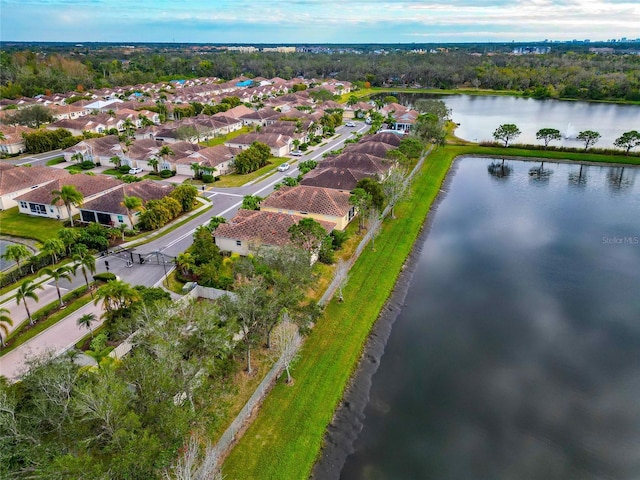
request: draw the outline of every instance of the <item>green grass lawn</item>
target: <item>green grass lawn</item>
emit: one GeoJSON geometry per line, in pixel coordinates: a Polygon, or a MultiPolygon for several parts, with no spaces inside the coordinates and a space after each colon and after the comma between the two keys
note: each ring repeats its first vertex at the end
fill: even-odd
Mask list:
{"type": "Polygon", "coordinates": [[[43,242],[46,240],[57,236],[57,232],[63,227],[63,223],[53,219],[32,216],[25,214],[20,214],[17,206],[4,211],[0,211],[0,234],[26,238],[31,238],[43,242]]]}
{"type": "Polygon", "coordinates": [[[248,133],[253,131],[253,128],[249,127],[244,127],[239,130],[230,133],[226,135],[207,140],[206,142],[200,142],[199,144],[203,146],[210,147],[223,144],[225,142],[238,136],[242,134],[248,133]]]}
{"type": "Polygon", "coordinates": [[[252,173],[242,175],[236,174],[222,175],[219,180],[212,184],[209,185],[223,188],[228,187],[238,187],[269,173],[275,173],[275,168],[281,164],[293,160],[283,157],[271,157],[269,160],[269,164],[252,173]]]}
{"type": "Polygon", "coordinates": [[[431,155],[413,184],[412,200],[404,202],[395,209],[398,219],[385,221],[384,228],[376,240],[376,250],[366,249],[351,271],[349,283],[344,292],[345,303],[330,302],[301,351],[301,359],[292,372],[296,382],[292,387],[279,382],[268,396],[255,420],[226,460],[223,471],[227,479],[297,479],[308,478],[322,445],[325,432],[359,359],[370,330],[387,298],[422,226],[426,215],[439,190],[455,154],[442,148],[431,155]]]}
{"type": "Polygon", "coordinates": [[[65,161],[64,157],[60,156],[49,160],[46,162],[46,166],[53,166],[62,163],[66,162],[65,161]]]}

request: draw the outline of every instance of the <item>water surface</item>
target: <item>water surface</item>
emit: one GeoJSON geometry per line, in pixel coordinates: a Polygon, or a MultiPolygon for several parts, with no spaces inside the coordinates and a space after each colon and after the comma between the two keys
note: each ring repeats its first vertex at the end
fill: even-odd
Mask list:
{"type": "Polygon", "coordinates": [[[640,224],[640,189],[636,169],[548,163],[506,162],[470,158],[459,161],[447,195],[436,211],[432,228],[424,244],[403,311],[397,319],[373,384],[363,430],[341,473],[341,479],[453,479],[628,480],[640,478],[640,224]]]}

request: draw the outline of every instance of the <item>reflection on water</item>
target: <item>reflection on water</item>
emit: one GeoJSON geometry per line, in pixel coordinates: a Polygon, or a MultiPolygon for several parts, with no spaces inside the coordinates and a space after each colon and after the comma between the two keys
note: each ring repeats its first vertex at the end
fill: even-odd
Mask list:
{"type": "MultiPolygon", "coordinates": [[[[628,105],[571,101],[545,100],[503,96],[441,95],[435,97],[443,100],[452,112],[452,120],[460,125],[455,132],[458,137],[472,141],[491,141],[493,131],[500,125],[506,123],[515,123],[522,132],[515,142],[542,145],[542,141],[536,139],[536,132],[542,128],[553,128],[560,131],[563,138],[559,141],[550,142],[552,146],[566,146],[580,148],[585,145],[574,137],[581,131],[594,130],[602,135],[595,148],[613,148],[613,142],[624,132],[636,129],[640,118],[640,105],[628,105]]],[[[399,93],[394,95],[405,105],[411,105],[419,98],[434,98],[433,95],[399,93]]]]}
{"type": "Polygon", "coordinates": [[[447,196],[438,208],[402,312],[395,324],[373,384],[364,427],[342,472],[341,479],[535,480],[598,479],[634,480],[640,478],[640,186],[634,181],[638,169],[508,161],[509,175],[502,175],[502,162],[473,158],[459,162],[447,196]],[[532,168],[554,171],[543,180],[529,176],[532,168]]]}

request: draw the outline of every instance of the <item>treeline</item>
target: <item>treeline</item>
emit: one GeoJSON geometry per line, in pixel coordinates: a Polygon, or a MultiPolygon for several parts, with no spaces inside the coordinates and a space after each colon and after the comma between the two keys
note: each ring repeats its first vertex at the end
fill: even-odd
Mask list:
{"type": "Polygon", "coordinates": [[[454,89],[462,87],[517,91],[540,98],[567,98],[591,100],[617,100],[640,101],[640,55],[603,55],[571,52],[516,56],[502,53],[491,55],[473,55],[465,51],[454,51],[421,55],[402,52],[383,55],[346,53],[341,55],[220,52],[198,55],[188,51],[142,52],[115,59],[108,56],[109,52],[87,52],[81,61],[63,54],[48,55],[22,51],[9,53],[5,51],[0,54],[0,96],[6,98],[50,92],[83,91],[87,89],[199,76],[216,76],[227,80],[240,75],[291,78],[302,75],[306,78],[333,78],[374,86],[406,86],[419,85],[426,88],[454,89]]]}

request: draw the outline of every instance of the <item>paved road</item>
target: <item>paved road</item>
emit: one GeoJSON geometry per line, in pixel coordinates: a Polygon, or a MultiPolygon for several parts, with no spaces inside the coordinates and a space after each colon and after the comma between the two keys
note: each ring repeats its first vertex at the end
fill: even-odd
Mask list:
{"type": "Polygon", "coordinates": [[[102,311],[102,302],[97,305],[90,303],[83,307],[28,341],[0,358],[0,375],[12,380],[24,373],[26,366],[26,361],[30,358],[38,356],[48,352],[59,354],[73,347],[75,343],[85,336],[88,331],[85,327],[77,326],[77,319],[83,315],[93,313],[98,320],[92,324],[92,329],[99,327],[103,322],[100,318],[102,311]]]}
{"type": "MultiPolygon", "coordinates": [[[[251,194],[265,197],[273,191],[273,186],[287,176],[297,176],[298,170],[295,164],[298,160],[312,160],[321,161],[324,153],[341,148],[345,140],[351,137],[351,133],[360,133],[368,129],[369,125],[359,124],[356,128],[340,127],[337,131],[337,138],[328,141],[326,145],[296,159],[291,160],[294,164],[287,172],[278,172],[263,179],[242,187],[225,189],[209,188],[204,195],[214,203],[212,209],[173,231],[134,249],[129,253],[112,254],[96,259],[96,273],[107,272],[106,262],[108,262],[109,270],[125,281],[134,285],[157,286],[172,269],[171,259],[191,246],[193,233],[199,226],[207,224],[211,217],[216,216],[233,217],[241,205],[243,196],[251,194]],[[141,254],[147,260],[142,264],[138,263],[141,254]]],[[[84,313],[93,312],[99,317],[102,313],[100,306],[89,304],[6,355],[0,358],[0,374],[14,379],[24,368],[24,362],[27,357],[49,350],[61,351],[73,345],[85,335],[87,330],[76,326],[76,319],[84,313]]],[[[37,306],[30,300],[31,313],[58,298],[52,281],[37,292],[40,299],[37,306]]],[[[14,300],[6,300],[4,307],[9,308],[15,323],[14,328],[27,320],[23,305],[17,306],[14,300]]],[[[63,280],[61,284],[62,293],[79,287],[84,284],[84,278],[79,270],[78,275],[70,282],[63,280]]],[[[48,154],[50,159],[59,156],[58,152],[48,154]]],[[[39,158],[40,162],[47,158],[39,158]]]]}
{"type": "MultiPolygon", "coordinates": [[[[57,294],[55,286],[53,284],[49,285],[43,285],[43,289],[36,289],[36,294],[40,300],[37,303],[33,299],[27,298],[27,304],[32,315],[41,308],[53,302],[58,300],[57,294]]],[[[28,320],[24,304],[17,305],[14,297],[5,301],[0,307],[5,308],[9,310],[8,316],[13,320],[13,326],[9,326],[9,332],[13,331],[28,320]]],[[[64,286],[69,286],[69,282],[62,280],[60,284],[61,295],[64,295],[70,290],[64,286]]]]}

